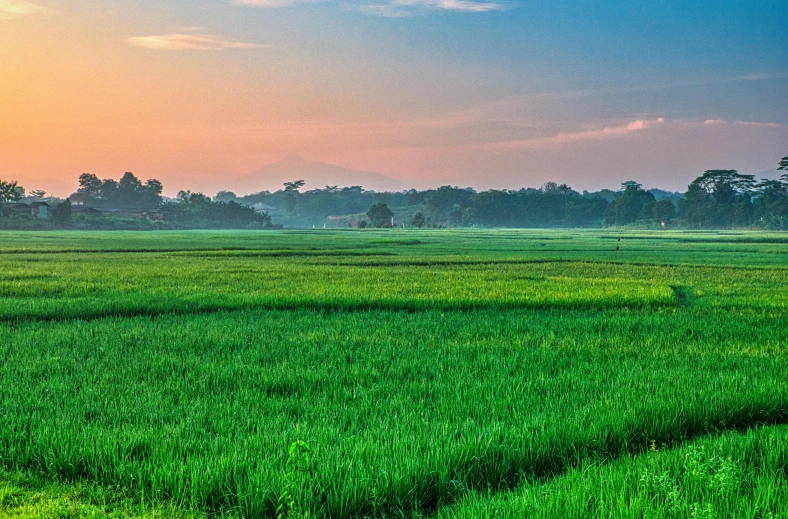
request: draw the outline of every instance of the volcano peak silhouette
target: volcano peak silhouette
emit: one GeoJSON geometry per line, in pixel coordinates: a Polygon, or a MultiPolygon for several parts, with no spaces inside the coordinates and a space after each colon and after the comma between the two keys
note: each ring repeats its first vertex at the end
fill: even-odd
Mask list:
{"type": "Polygon", "coordinates": [[[250,192],[258,192],[264,190],[274,191],[282,189],[283,183],[299,180],[305,180],[304,190],[321,189],[327,186],[337,186],[341,187],[360,186],[367,190],[382,191],[400,191],[406,188],[405,184],[398,180],[378,173],[351,169],[328,163],[309,160],[297,154],[287,155],[282,159],[259,169],[241,179],[242,187],[250,192]]]}

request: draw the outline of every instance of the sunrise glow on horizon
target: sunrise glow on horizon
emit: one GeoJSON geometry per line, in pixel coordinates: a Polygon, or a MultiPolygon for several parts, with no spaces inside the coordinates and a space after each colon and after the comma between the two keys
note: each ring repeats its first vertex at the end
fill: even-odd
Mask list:
{"type": "Polygon", "coordinates": [[[654,2],[580,2],[561,7],[543,1],[472,0],[297,0],[101,1],[0,0],[0,177],[64,196],[75,189],[80,172],[118,178],[124,171],[163,181],[166,195],[183,188],[214,193],[262,166],[292,155],[385,175],[417,188],[447,184],[485,188],[518,188],[556,179],[578,189],[614,188],[632,178],[649,187],[682,190],[705,169],[722,168],[757,174],[772,169],[788,149],[788,34],[784,28],[788,5],[784,1],[654,2]]]}

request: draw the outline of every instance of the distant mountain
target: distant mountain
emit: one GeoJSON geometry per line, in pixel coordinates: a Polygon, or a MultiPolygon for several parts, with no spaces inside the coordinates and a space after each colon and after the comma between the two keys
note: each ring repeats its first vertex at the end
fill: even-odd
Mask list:
{"type": "Polygon", "coordinates": [[[238,195],[259,192],[265,190],[275,191],[283,188],[283,183],[299,180],[305,180],[304,190],[319,188],[336,185],[340,187],[361,186],[366,190],[383,191],[400,191],[408,188],[402,181],[376,173],[350,169],[328,163],[311,161],[296,155],[291,155],[281,160],[263,167],[252,173],[237,180],[235,189],[238,195]]]}

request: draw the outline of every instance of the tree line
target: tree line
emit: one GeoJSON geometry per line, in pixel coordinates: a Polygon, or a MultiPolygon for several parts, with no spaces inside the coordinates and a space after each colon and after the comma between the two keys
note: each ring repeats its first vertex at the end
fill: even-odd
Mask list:
{"type": "MultiPolygon", "coordinates": [[[[264,191],[240,197],[229,191],[221,191],[213,199],[201,193],[181,191],[174,200],[162,197],[163,184],[154,178],[143,182],[128,171],[117,181],[86,173],[79,176],[79,188],[75,194],[84,205],[97,208],[144,208],[160,212],[169,225],[183,227],[272,227],[272,215],[289,226],[323,225],[330,217],[351,226],[390,227],[395,224],[416,227],[590,227],[632,225],[675,225],[691,228],[751,227],[788,230],[788,172],[776,180],[759,180],[732,170],[708,170],[691,182],[683,194],[656,189],[646,190],[637,182],[625,181],[617,191],[578,192],[566,184],[549,182],[538,188],[481,191],[449,185],[421,191],[383,192],[366,191],[360,186],[342,187],[334,186],[305,190],[304,180],[288,182],[275,192],[264,191]]],[[[44,197],[44,191],[33,191],[26,198],[24,189],[16,183],[0,181],[0,204],[44,197]]],[[[52,211],[59,221],[72,219],[71,209],[58,204],[52,211]]],[[[778,170],[788,171],[787,155],[779,161],[778,170]]]]}
{"type": "MultiPolygon", "coordinates": [[[[356,215],[357,219],[347,221],[362,227],[390,227],[395,216],[394,225],[446,227],[463,226],[494,227],[584,227],[615,226],[638,224],[663,226],[672,225],[695,228],[755,227],[769,229],[788,229],[788,173],[775,180],[756,181],[752,175],[743,175],[734,170],[709,170],[691,182],[685,193],[675,193],[658,189],[645,190],[640,183],[629,181],[623,183],[618,191],[605,189],[595,192],[578,192],[567,185],[548,182],[540,188],[478,191],[449,185],[423,191],[383,192],[366,191],[360,186],[340,188],[336,186],[305,190],[303,181],[287,182],[282,189],[274,192],[265,191],[241,197],[227,191],[220,192],[215,199],[267,207],[279,219],[299,226],[318,225],[337,215],[356,215]]],[[[788,171],[788,156],[780,161],[778,169],[788,171]]]]}
{"type": "Polygon", "coordinates": [[[143,208],[158,208],[163,202],[162,196],[163,186],[161,182],[155,179],[149,179],[143,184],[132,172],[127,172],[117,181],[110,179],[99,179],[95,174],[83,173],[79,178],[79,188],[77,192],[83,199],[85,204],[94,207],[143,208]]]}
{"type": "Polygon", "coordinates": [[[175,200],[166,202],[162,208],[162,212],[169,221],[185,226],[206,228],[217,227],[246,228],[273,228],[271,217],[267,213],[233,201],[226,201],[213,200],[209,197],[201,193],[193,193],[189,191],[180,191],[175,200]]]}
{"type": "MultiPolygon", "coordinates": [[[[275,227],[267,213],[233,201],[214,200],[201,193],[182,191],[173,200],[162,197],[163,185],[158,179],[149,179],[143,183],[132,172],[126,172],[119,180],[109,179],[99,179],[95,174],[83,173],[79,178],[79,189],[66,200],[46,196],[46,192],[41,190],[32,191],[26,196],[24,188],[14,181],[0,181],[0,205],[17,202],[47,202],[51,207],[49,220],[58,226],[84,228],[164,228],[270,228],[275,227]]],[[[14,223],[21,227],[42,227],[44,222],[36,221],[36,225],[24,225],[26,220],[36,220],[28,213],[14,223]]]]}

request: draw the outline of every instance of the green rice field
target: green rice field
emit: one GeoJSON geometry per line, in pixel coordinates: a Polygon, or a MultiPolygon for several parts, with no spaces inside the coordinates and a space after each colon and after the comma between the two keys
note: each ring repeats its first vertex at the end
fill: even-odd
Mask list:
{"type": "Polygon", "coordinates": [[[408,517],[788,518],[788,233],[747,232],[512,230],[286,230],[278,231],[82,232],[0,233],[0,517],[408,517]]]}

